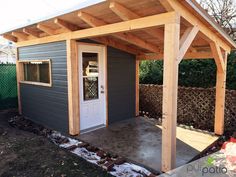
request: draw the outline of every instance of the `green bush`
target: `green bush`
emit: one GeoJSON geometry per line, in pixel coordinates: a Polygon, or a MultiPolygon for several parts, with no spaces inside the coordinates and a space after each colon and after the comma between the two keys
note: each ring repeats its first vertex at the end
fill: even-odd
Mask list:
{"type": "MultiPolygon", "coordinates": [[[[179,70],[179,86],[192,87],[202,87],[204,88],[215,87],[216,83],[216,66],[214,60],[206,59],[202,59],[204,60],[184,60],[180,63],[179,70]]],[[[142,61],[140,65],[140,83],[143,84],[155,84],[162,85],[163,83],[163,61],[142,61]]],[[[236,90],[236,52],[232,52],[229,56],[228,58],[227,73],[227,89],[232,89],[236,90]]]]}

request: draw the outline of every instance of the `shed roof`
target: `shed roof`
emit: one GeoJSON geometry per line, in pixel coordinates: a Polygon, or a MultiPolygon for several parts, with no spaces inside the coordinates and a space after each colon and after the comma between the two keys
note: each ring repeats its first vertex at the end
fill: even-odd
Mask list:
{"type": "MultiPolygon", "coordinates": [[[[22,25],[12,29],[2,32],[2,35],[13,41],[21,42],[22,41],[32,40],[36,38],[42,38],[48,36],[55,35],[68,32],[68,30],[76,31],[82,29],[117,23],[128,19],[117,12],[116,13],[117,8],[124,8],[129,10],[131,14],[125,14],[133,18],[146,17],[167,12],[169,9],[165,6],[166,0],[144,0],[140,1],[132,0],[89,0],[72,9],[41,19],[35,21],[28,24],[22,25]],[[111,6],[112,1],[118,3],[115,8],[111,6]],[[77,15],[79,11],[81,15],[77,15]],[[93,21],[88,21],[88,19],[93,21]]],[[[225,33],[223,29],[219,26],[195,0],[178,0],[179,3],[190,12],[193,14],[223,41],[229,45],[231,49],[235,49],[236,45],[229,35],[225,33]]],[[[162,46],[164,39],[164,27],[160,27],[156,28],[152,28],[145,30],[134,31],[128,32],[131,38],[139,39],[145,43],[151,44],[151,48],[155,46],[162,46]]],[[[127,46],[133,50],[131,51],[141,51],[138,53],[147,53],[156,52],[148,47],[144,47],[128,40],[124,39],[126,34],[122,34],[116,35],[110,35],[105,38],[100,38],[100,36],[92,38],[92,39],[100,41],[109,41],[109,43],[121,43],[125,46],[127,46]]],[[[190,50],[206,51],[210,49],[209,41],[207,41],[203,34],[199,33],[193,42],[190,50]]],[[[185,30],[192,24],[184,18],[181,18],[181,35],[183,35],[185,30]]]]}

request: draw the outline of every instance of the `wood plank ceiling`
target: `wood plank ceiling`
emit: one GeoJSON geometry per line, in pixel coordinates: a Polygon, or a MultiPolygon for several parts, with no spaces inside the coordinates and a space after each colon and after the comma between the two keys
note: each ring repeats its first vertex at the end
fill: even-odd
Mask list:
{"type": "MultiPolygon", "coordinates": [[[[166,12],[169,10],[164,3],[161,3],[157,0],[134,1],[130,0],[116,0],[115,2],[107,1],[103,3],[88,7],[84,9],[67,14],[36,24],[4,34],[3,36],[8,39],[15,42],[19,42],[42,37],[83,29],[119,22],[162,13],[166,12]]],[[[139,54],[154,53],[163,53],[164,27],[159,27],[157,28],[152,28],[138,31],[114,34],[112,35],[94,38],[92,40],[124,50],[137,55],[139,54]]],[[[206,51],[210,51],[209,43],[205,41],[201,34],[199,33],[194,40],[189,50],[191,52],[206,51]]],[[[186,30],[191,25],[183,19],[181,19],[181,37],[186,30]]]]}

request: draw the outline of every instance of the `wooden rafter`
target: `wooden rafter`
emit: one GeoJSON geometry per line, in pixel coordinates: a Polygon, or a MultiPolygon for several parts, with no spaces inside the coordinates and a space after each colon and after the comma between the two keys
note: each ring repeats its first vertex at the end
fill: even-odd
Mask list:
{"type": "Polygon", "coordinates": [[[20,39],[21,40],[27,40],[28,39],[28,35],[27,35],[22,32],[13,32],[11,33],[12,35],[13,36],[20,39]]]}
{"type": "Polygon", "coordinates": [[[178,56],[178,58],[179,64],[183,58],[185,55],[185,54],[191,45],[194,39],[199,31],[199,30],[198,26],[193,26],[195,27],[190,27],[186,29],[186,30],[182,36],[180,40],[180,48],[178,56]]]}
{"type": "Polygon", "coordinates": [[[220,45],[223,49],[229,53],[231,49],[232,48],[228,45],[227,45],[225,41],[223,40],[206,25],[201,21],[185,7],[178,1],[176,0],[164,0],[162,1],[167,1],[170,5],[176,12],[180,13],[181,16],[191,24],[194,26],[198,25],[199,29],[200,32],[203,33],[205,38],[203,39],[208,39],[208,41],[214,42],[220,45]]]}
{"type": "Polygon", "coordinates": [[[54,23],[63,28],[69,31],[75,31],[79,29],[78,26],[63,20],[58,18],[57,17],[54,21],[54,23]]]}
{"type": "MultiPolygon", "coordinates": [[[[121,33],[119,34],[113,34],[113,36],[120,39],[135,45],[145,49],[149,50],[153,52],[160,52],[160,49],[156,46],[153,44],[147,42],[132,34],[125,33],[121,33]]],[[[96,18],[89,14],[84,12],[79,12],[78,15],[80,19],[81,19],[91,26],[94,27],[102,26],[107,25],[107,23],[101,20],[96,18]]]]}
{"type": "Polygon", "coordinates": [[[132,54],[137,55],[141,52],[140,51],[136,49],[126,45],[120,43],[113,39],[109,37],[101,37],[92,39],[93,40],[103,44],[106,45],[122,50],[132,54]]]}
{"type": "Polygon", "coordinates": [[[17,42],[17,38],[9,34],[4,34],[3,37],[4,38],[10,41],[17,42]]]}
{"type": "MultiPolygon", "coordinates": [[[[118,16],[123,20],[126,21],[134,19],[137,19],[141,17],[137,14],[133,12],[124,6],[116,2],[111,2],[109,7],[110,7],[111,10],[118,16]]],[[[164,38],[164,32],[160,29],[149,29],[145,30],[145,32],[152,36],[157,38],[159,41],[163,42],[164,38]]]]}
{"type": "Polygon", "coordinates": [[[109,6],[109,8],[123,20],[125,21],[133,19],[136,19],[140,17],[139,15],[133,12],[127,8],[120,4],[116,2],[111,2],[109,6]]]}
{"type": "Polygon", "coordinates": [[[153,27],[162,26],[167,23],[174,23],[178,20],[176,17],[176,12],[167,12],[169,13],[164,13],[156,15],[141,18],[122,22],[115,23],[97,27],[79,30],[71,32],[64,33],[51,36],[41,37],[43,38],[34,39],[26,41],[18,42],[17,45],[19,47],[31,45],[47,43],[52,42],[61,41],[69,39],[74,39],[91,38],[95,37],[102,36],[112,35],[116,33],[121,33],[134,31],[141,30],[145,28],[149,28],[153,27]]]}
{"type": "MultiPolygon", "coordinates": [[[[213,59],[213,56],[211,52],[188,52],[188,54],[187,52],[183,58],[184,59],[213,59]]],[[[138,56],[138,59],[141,60],[163,60],[164,55],[161,53],[157,54],[143,54],[138,56]]]]}
{"type": "Polygon", "coordinates": [[[28,28],[24,28],[23,31],[25,34],[35,37],[35,38],[39,38],[40,37],[40,33],[36,32],[31,29],[28,28]]]}
{"type": "Polygon", "coordinates": [[[55,35],[56,33],[54,32],[56,31],[51,28],[47,26],[42,24],[38,24],[37,27],[37,28],[46,33],[49,35],[55,35]]]}
{"type": "Polygon", "coordinates": [[[218,44],[217,44],[213,42],[210,43],[211,51],[215,60],[215,62],[217,66],[217,70],[220,72],[224,73],[225,71],[225,63],[222,52],[218,44]]]}
{"type": "Polygon", "coordinates": [[[159,0],[160,4],[164,7],[167,12],[172,11],[174,10],[170,3],[166,0],[159,0]]]}

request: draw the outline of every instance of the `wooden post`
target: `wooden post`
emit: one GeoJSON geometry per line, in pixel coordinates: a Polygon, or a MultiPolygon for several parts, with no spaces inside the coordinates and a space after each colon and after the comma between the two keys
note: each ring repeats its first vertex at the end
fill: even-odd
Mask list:
{"type": "Polygon", "coordinates": [[[136,57],[136,116],[139,116],[139,63],[140,63],[138,59],[136,57]]]}
{"type": "Polygon", "coordinates": [[[225,101],[225,93],[226,85],[226,81],[227,57],[227,52],[225,52],[224,63],[224,70],[223,72],[218,69],[217,68],[217,73],[216,90],[216,94],[215,111],[215,131],[214,129],[215,134],[219,135],[223,135],[224,131],[224,119],[225,101]]]}
{"type": "Polygon", "coordinates": [[[178,81],[178,61],[180,30],[180,18],[176,18],[176,23],[166,24],[165,27],[164,50],[164,67],[163,90],[163,107],[162,138],[162,172],[166,172],[174,168],[176,164],[176,135],[177,113],[177,103],[178,81]]]}
{"type": "Polygon", "coordinates": [[[21,63],[19,63],[19,51],[17,47],[16,49],[16,68],[17,82],[17,86],[18,102],[18,111],[20,115],[22,115],[22,111],[21,98],[20,86],[20,82],[23,78],[22,79],[23,75],[23,67],[21,63]]]}
{"type": "Polygon", "coordinates": [[[69,132],[71,135],[75,135],[79,134],[80,130],[79,119],[79,85],[78,66],[78,46],[76,40],[67,40],[67,67],[68,87],[68,98],[69,126],[69,132]]]}

